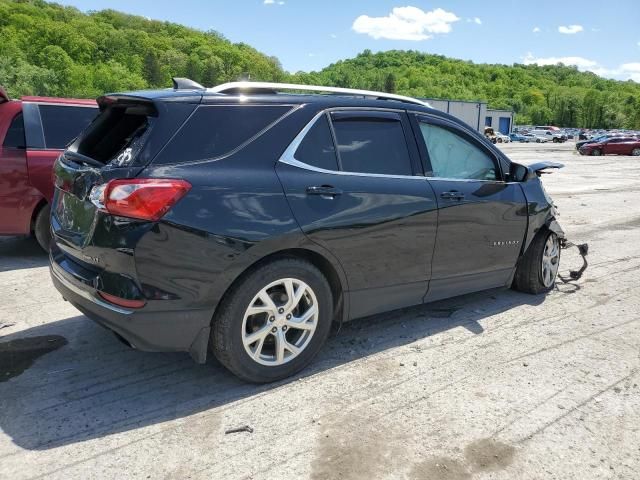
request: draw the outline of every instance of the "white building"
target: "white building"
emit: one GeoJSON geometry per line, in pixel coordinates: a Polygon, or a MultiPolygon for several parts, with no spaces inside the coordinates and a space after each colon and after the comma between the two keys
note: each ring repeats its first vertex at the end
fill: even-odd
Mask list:
{"type": "Polygon", "coordinates": [[[433,108],[450,114],[458,118],[471,126],[483,134],[485,126],[490,126],[499,131],[505,134],[511,133],[514,122],[514,112],[509,110],[499,110],[487,109],[487,102],[475,101],[445,100],[440,99],[423,98],[422,100],[428,101],[433,108]]]}

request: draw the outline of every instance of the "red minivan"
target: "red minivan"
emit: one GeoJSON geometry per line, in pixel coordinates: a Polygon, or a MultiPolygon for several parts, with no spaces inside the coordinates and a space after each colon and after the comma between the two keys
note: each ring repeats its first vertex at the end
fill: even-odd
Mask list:
{"type": "Polygon", "coordinates": [[[42,247],[47,250],[50,236],[49,219],[49,205],[53,195],[52,168],[55,160],[68,143],[74,139],[93,119],[98,112],[95,100],[68,99],[41,97],[24,97],[20,100],[10,100],[5,91],[0,87],[0,235],[27,235],[34,234],[42,247]]]}

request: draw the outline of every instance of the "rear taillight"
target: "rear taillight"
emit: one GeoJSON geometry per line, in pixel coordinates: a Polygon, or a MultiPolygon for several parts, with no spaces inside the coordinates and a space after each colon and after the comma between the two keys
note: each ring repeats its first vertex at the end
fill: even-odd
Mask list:
{"type": "Polygon", "coordinates": [[[143,300],[136,300],[126,299],[99,291],[98,290],[98,295],[104,300],[108,302],[122,307],[135,309],[144,307],[147,301],[143,300]]]}
{"type": "Polygon", "coordinates": [[[188,181],[173,179],[119,179],[110,181],[106,184],[94,187],[90,196],[92,203],[113,215],[151,221],[156,221],[163,217],[170,208],[190,190],[191,185],[188,181]]]}

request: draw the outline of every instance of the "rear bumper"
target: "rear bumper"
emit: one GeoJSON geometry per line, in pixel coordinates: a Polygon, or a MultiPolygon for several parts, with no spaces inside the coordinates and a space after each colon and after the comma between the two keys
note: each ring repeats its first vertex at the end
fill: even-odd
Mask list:
{"type": "Polygon", "coordinates": [[[180,310],[164,311],[154,308],[163,301],[156,301],[138,310],[131,310],[110,304],[100,298],[90,279],[81,278],[62,262],[58,263],[51,256],[50,271],[53,284],[66,300],[92,320],[121,336],[134,348],[144,351],[162,352],[179,351],[189,352],[196,362],[203,364],[206,360],[212,312],[207,310],[180,310]]]}

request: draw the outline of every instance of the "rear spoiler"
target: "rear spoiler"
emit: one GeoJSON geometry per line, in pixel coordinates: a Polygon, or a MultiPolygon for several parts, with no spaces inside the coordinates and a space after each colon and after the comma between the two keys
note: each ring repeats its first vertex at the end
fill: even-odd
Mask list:
{"type": "Polygon", "coordinates": [[[0,104],[11,101],[10,100],[10,99],[4,88],[0,86],[0,104]]]}

